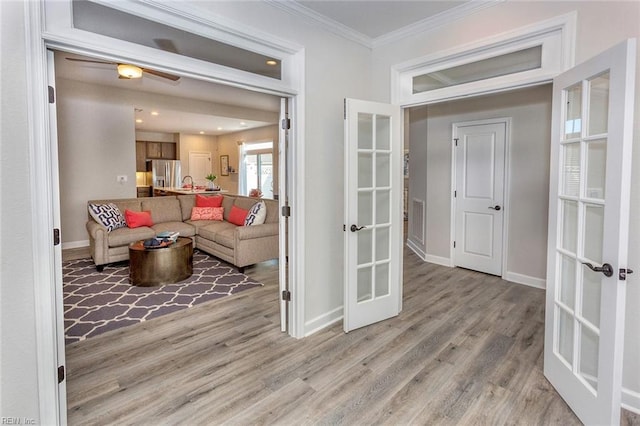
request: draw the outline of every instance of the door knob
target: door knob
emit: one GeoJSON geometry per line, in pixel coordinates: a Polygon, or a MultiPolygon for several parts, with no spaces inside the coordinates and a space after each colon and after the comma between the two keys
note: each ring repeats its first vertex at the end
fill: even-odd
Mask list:
{"type": "Polygon", "coordinates": [[[352,224],[350,228],[351,232],[356,232],[360,230],[365,228],[365,226],[358,227],[357,225],[353,224],[352,224]]]}
{"type": "Polygon", "coordinates": [[[590,269],[595,272],[601,272],[607,277],[611,277],[613,274],[613,268],[610,264],[606,263],[603,264],[602,267],[595,267],[590,263],[583,262],[582,264],[587,266],[590,269]]]}
{"type": "Polygon", "coordinates": [[[500,211],[501,210],[501,206],[497,205],[495,206],[491,206],[487,208],[492,209],[498,211],[500,211]]]}

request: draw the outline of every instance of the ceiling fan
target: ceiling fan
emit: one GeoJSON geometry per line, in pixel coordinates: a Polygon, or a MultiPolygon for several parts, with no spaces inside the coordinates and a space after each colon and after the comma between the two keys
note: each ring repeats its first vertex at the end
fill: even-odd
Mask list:
{"type": "Polygon", "coordinates": [[[131,64],[97,60],[74,58],[66,57],[67,60],[79,62],[103,64],[116,65],[117,67],[118,75],[120,79],[132,79],[141,78],[143,72],[163,78],[173,81],[177,81],[181,77],[152,69],[139,67],[131,64]]]}

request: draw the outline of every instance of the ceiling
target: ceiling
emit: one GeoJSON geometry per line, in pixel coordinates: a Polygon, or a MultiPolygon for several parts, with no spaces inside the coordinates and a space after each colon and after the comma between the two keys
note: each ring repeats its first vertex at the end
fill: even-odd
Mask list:
{"type": "MultiPolygon", "coordinates": [[[[268,0],[273,4],[305,17],[330,30],[338,29],[347,36],[353,35],[369,44],[371,40],[435,19],[444,19],[472,4],[490,2],[494,0],[459,1],[423,0],[412,1],[318,0],[311,1],[301,0],[283,2],[268,0]]],[[[253,109],[274,113],[279,111],[280,102],[278,97],[208,82],[182,77],[176,82],[145,73],[141,79],[117,79],[116,64],[101,64],[67,61],[66,57],[79,58],[85,57],[56,51],[56,77],[124,89],[133,93],[144,92],[253,109]]],[[[251,120],[236,113],[231,117],[218,114],[193,114],[177,107],[181,102],[176,103],[176,108],[160,110],[147,102],[135,102],[136,115],[142,122],[136,124],[136,130],[159,132],[218,135],[273,124],[275,120],[251,120]],[[151,111],[158,114],[152,116],[151,111]]],[[[103,13],[97,21],[101,27],[121,24],[122,17],[109,18],[103,13]]],[[[172,33],[172,42],[179,45],[184,41],[179,33],[172,33]]],[[[196,50],[206,44],[191,42],[190,46],[196,50]]],[[[128,29],[140,27],[140,25],[128,25],[128,29]]],[[[237,57],[243,52],[231,52],[237,57]]]]}
{"type": "Polygon", "coordinates": [[[446,0],[378,1],[357,0],[353,1],[318,0],[310,1],[298,0],[296,3],[317,13],[341,24],[372,39],[379,37],[423,20],[431,18],[469,2],[469,0],[461,1],[446,0]]]}

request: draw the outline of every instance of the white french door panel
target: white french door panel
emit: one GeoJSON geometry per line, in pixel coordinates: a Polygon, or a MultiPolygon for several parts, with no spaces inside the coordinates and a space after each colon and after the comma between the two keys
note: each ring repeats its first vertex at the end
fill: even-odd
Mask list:
{"type": "Polygon", "coordinates": [[[345,99],[345,215],[344,328],[345,332],[398,315],[401,305],[402,283],[402,232],[403,224],[402,213],[403,177],[401,135],[402,127],[400,108],[396,106],[350,99],[345,99]]]}
{"type": "Polygon", "coordinates": [[[507,129],[506,121],[496,122],[454,123],[454,138],[455,142],[454,153],[455,170],[454,193],[454,220],[455,228],[454,265],[495,275],[502,275],[502,262],[504,207],[505,160],[507,129]]]}
{"type": "Polygon", "coordinates": [[[553,98],[547,283],[545,333],[544,374],[584,424],[619,424],[620,419],[628,237],[634,88],[636,40],[628,40],[554,78],[553,98]]]}

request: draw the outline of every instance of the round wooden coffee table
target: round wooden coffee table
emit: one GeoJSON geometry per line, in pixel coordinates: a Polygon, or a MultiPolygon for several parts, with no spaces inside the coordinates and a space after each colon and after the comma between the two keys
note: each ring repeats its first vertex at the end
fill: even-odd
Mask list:
{"type": "Polygon", "coordinates": [[[176,242],[166,247],[160,248],[145,248],[142,240],[129,245],[130,274],[130,284],[137,286],[154,286],[179,282],[191,276],[193,272],[193,244],[191,238],[179,237],[176,242]]]}

